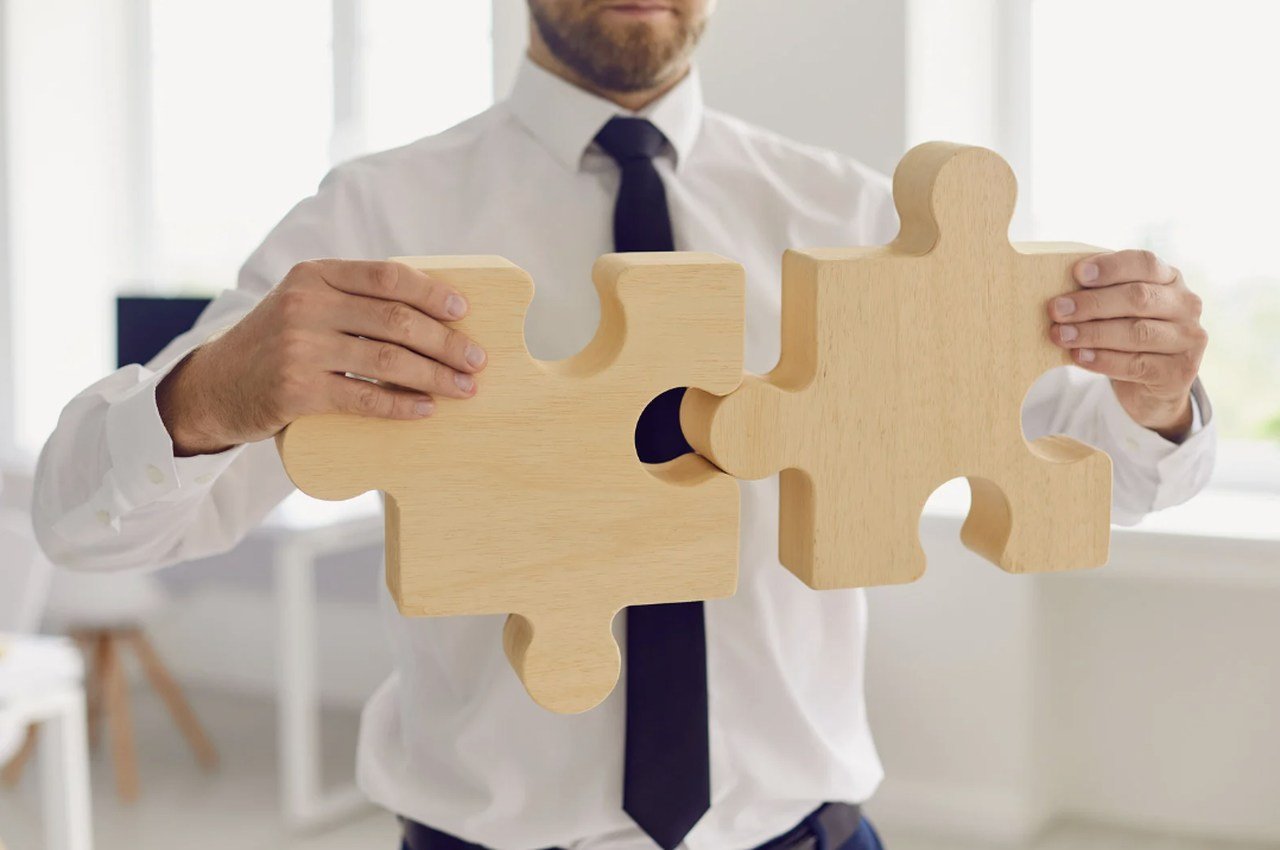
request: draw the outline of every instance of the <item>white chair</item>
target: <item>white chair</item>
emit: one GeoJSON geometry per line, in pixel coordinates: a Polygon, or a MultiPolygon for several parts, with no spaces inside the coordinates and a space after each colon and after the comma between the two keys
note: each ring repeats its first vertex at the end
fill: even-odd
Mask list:
{"type": "MultiPolygon", "coordinates": [[[[25,483],[19,475],[0,472],[0,631],[20,635],[37,633],[42,619],[50,585],[52,569],[40,552],[30,528],[29,514],[17,507],[28,499],[22,491],[25,483]]],[[[0,715],[0,765],[6,765],[31,737],[26,727],[4,722],[0,715]]]]}
{"type": "Polygon", "coordinates": [[[140,784],[134,744],[128,673],[124,667],[126,654],[132,652],[155,691],[160,695],[203,769],[212,770],[218,766],[218,755],[177,681],[173,678],[144,631],[143,624],[167,599],[156,577],[146,572],[78,573],[64,570],[55,572],[45,621],[51,630],[71,636],[80,647],[88,665],[88,730],[90,746],[95,746],[103,719],[109,731],[117,794],[122,803],[133,803],[138,797],[140,784]]]}
{"type": "MultiPolygon", "coordinates": [[[[27,511],[6,505],[0,508],[0,765],[16,755],[20,761],[34,744],[36,727],[45,729],[45,741],[41,749],[41,792],[47,850],[92,850],[85,698],[82,660],[74,644],[65,639],[33,635],[42,615],[52,569],[35,543],[27,511]]],[[[12,480],[7,475],[0,479],[0,488],[9,487],[8,497],[13,497],[12,480]]]]}
{"type": "MultiPolygon", "coordinates": [[[[43,608],[43,621],[48,631],[70,636],[81,649],[87,669],[87,706],[89,746],[95,746],[103,719],[108,727],[117,794],[121,802],[132,803],[137,799],[140,786],[125,658],[130,651],[138,660],[149,681],[162,698],[202,767],[210,771],[218,765],[217,754],[181,689],[146,636],[142,624],[168,600],[156,575],[140,571],[101,573],[55,570],[46,585],[48,599],[43,608]]],[[[12,768],[2,780],[13,781],[21,767],[21,762],[12,768]]]]}

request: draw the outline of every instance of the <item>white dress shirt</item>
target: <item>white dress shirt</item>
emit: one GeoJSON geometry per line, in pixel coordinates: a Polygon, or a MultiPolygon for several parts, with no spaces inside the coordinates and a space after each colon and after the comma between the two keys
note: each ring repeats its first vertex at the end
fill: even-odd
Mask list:
{"type": "MultiPolygon", "coordinates": [[[[563,358],[578,351],[595,332],[599,307],[589,274],[596,256],[611,251],[611,221],[620,172],[591,140],[618,108],[526,62],[510,98],[442,134],[339,166],[273,230],[245,264],[236,287],[221,294],[198,323],[148,365],[121,368],[71,400],[41,456],[35,513],[39,536],[54,560],[89,570],[170,564],[231,548],[292,489],[270,440],[211,455],[177,459],[153,398],[158,379],[194,345],[243,316],[299,260],[323,257],[380,259],[396,255],[499,254],[530,271],[537,287],[526,325],[528,348],[539,359],[563,358]]],[[[397,670],[369,700],[363,716],[357,773],[370,798],[396,813],[500,850],[550,847],[651,850],[652,845],[622,810],[624,685],[596,709],[574,716],[555,715],[533,704],[503,656],[501,615],[409,620],[398,615],[384,592],[385,614],[397,670]]],[[[748,848],[788,829],[823,800],[866,801],[883,777],[864,709],[863,678],[866,602],[861,589],[815,592],[802,585],[777,561],[778,489],[776,478],[742,483],[740,585],[735,597],[706,603],[713,803],[685,842],[693,850],[748,848]]],[[[704,107],[696,70],[644,113],[670,140],[656,164],[665,184],[677,249],[721,253],[747,269],[746,366],[766,372],[779,357],[780,259],[785,248],[882,244],[896,235],[897,221],[888,180],[849,158],[796,143],[704,107]]],[[[1106,379],[1066,368],[1041,381],[1024,409],[1027,435],[1065,432],[1109,452],[1115,462],[1114,518],[1123,523],[1192,496],[1209,477],[1214,442],[1207,399],[1196,394],[1203,427],[1179,446],[1139,426],[1120,407],[1106,379]]]]}

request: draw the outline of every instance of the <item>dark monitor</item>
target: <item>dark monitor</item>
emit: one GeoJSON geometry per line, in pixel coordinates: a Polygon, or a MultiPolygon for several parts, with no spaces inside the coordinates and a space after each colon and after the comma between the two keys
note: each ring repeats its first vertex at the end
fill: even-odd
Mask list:
{"type": "Polygon", "coordinates": [[[210,302],[209,298],[187,297],[116,296],[117,366],[147,363],[175,338],[192,327],[203,310],[210,302]]]}

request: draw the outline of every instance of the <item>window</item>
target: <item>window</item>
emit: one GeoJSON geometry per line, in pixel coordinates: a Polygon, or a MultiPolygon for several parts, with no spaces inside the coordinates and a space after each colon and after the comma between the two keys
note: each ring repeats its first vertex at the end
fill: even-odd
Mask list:
{"type": "Polygon", "coordinates": [[[12,375],[14,442],[24,452],[39,448],[68,398],[113,369],[113,297],[121,291],[211,295],[234,284],[237,267],[293,203],[312,192],[327,169],[338,161],[439,131],[490,105],[492,88],[491,3],[435,0],[229,0],[216,4],[195,0],[6,0],[3,38],[4,121],[8,153],[9,323],[13,362],[0,365],[12,375]]]}
{"type": "Polygon", "coordinates": [[[153,210],[136,279],[166,289],[184,285],[207,293],[233,284],[238,266],[285,211],[312,191],[327,167],[333,109],[329,6],[310,0],[224,0],[216,5],[200,0],[160,0],[151,5],[150,93],[150,148],[153,210]]]}
{"type": "Polygon", "coordinates": [[[362,96],[366,150],[387,149],[448,128],[490,104],[493,89],[493,65],[490,38],[492,23],[491,2],[440,0],[365,0],[361,54],[364,58],[362,96]]]}
{"type": "Polygon", "coordinates": [[[1280,194],[1280,124],[1271,108],[1280,78],[1280,52],[1274,48],[1274,34],[1280,30],[1280,3],[1255,0],[1033,0],[1031,24],[1029,187],[1033,239],[1071,238],[1113,248],[1145,246],[1182,268],[1190,286],[1203,296],[1211,341],[1203,372],[1224,438],[1280,440],[1280,266],[1275,259],[1276,199],[1280,194]]]}

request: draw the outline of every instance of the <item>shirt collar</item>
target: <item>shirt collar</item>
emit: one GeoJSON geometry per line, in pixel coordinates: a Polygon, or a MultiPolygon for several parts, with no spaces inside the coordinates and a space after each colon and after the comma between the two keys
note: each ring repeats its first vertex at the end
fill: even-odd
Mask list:
{"type": "Polygon", "coordinates": [[[575,172],[579,169],[583,155],[598,132],[610,118],[617,115],[646,117],[665,135],[675,156],[676,169],[686,160],[698,135],[703,115],[703,104],[700,80],[696,66],[663,97],[638,112],[631,112],[607,100],[578,87],[540,67],[526,57],[523,61],[507,103],[515,117],[564,165],[575,172]]]}

